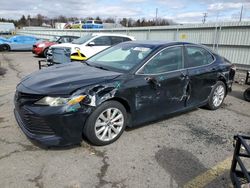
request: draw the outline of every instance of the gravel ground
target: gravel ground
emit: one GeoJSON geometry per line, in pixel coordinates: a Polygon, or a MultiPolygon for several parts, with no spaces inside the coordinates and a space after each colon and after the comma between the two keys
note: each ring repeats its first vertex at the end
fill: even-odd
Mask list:
{"type": "MultiPolygon", "coordinates": [[[[198,109],[160,121],[151,123],[145,126],[125,131],[118,141],[105,147],[94,147],[83,141],[80,146],[65,148],[43,149],[33,144],[27,139],[18,126],[13,115],[13,98],[16,84],[26,75],[38,69],[38,58],[33,56],[30,52],[8,52],[0,54],[0,167],[0,187],[37,187],[41,188],[46,187],[131,187],[171,187],[185,187],[191,181],[226,159],[231,159],[233,152],[233,135],[239,133],[250,134],[250,103],[243,101],[242,92],[247,87],[240,85],[234,85],[233,90],[226,99],[222,107],[216,111],[211,111],[204,109],[198,109]]],[[[222,173],[215,175],[209,180],[202,180],[206,187],[232,187],[229,175],[229,164],[222,173]]]]}

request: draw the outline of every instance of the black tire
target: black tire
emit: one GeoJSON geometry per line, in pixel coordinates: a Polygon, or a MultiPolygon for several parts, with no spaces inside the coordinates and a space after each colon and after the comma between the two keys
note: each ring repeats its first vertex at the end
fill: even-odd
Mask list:
{"type": "Polygon", "coordinates": [[[87,138],[89,142],[95,145],[100,146],[106,145],[110,144],[114,142],[120,137],[124,130],[127,124],[127,114],[126,110],[122,104],[116,101],[107,101],[103,103],[94,110],[89,117],[86,122],[83,131],[83,135],[87,138]],[[119,109],[123,116],[124,122],[122,127],[120,131],[117,135],[116,137],[109,141],[105,141],[101,140],[96,136],[95,129],[95,124],[99,115],[109,108],[115,108],[119,109]]]}
{"type": "Polygon", "coordinates": [[[247,89],[246,89],[243,95],[245,100],[249,102],[250,102],[250,88],[249,88],[247,89]]]}
{"type": "Polygon", "coordinates": [[[6,44],[4,44],[0,46],[0,50],[3,51],[10,51],[10,46],[6,44]]]}
{"type": "Polygon", "coordinates": [[[48,48],[44,49],[43,53],[43,57],[47,58],[45,57],[47,57],[48,48]]]}
{"type": "Polygon", "coordinates": [[[208,98],[208,102],[206,106],[207,108],[211,110],[215,110],[221,107],[221,105],[222,105],[226,95],[226,88],[225,84],[221,81],[217,81],[217,82],[212,89],[210,94],[208,98]],[[219,105],[216,106],[213,102],[213,97],[214,99],[215,92],[218,87],[221,87],[221,85],[224,89],[224,95],[222,101],[219,105]]]}

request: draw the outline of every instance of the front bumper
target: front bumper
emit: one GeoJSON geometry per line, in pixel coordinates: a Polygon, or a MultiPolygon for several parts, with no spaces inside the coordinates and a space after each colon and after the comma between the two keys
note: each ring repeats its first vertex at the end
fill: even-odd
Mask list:
{"type": "Polygon", "coordinates": [[[91,111],[89,108],[84,110],[80,109],[78,111],[70,112],[62,112],[62,109],[58,108],[45,107],[23,106],[19,109],[18,106],[15,106],[14,113],[17,121],[20,127],[27,137],[32,140],[42,145],[47,147],[52,146],[65,146],[77,144],[82,141],[82,133],[84,124],[91,111]]]}
{"type": "Polygon", "coordinates": [[[37,55],[41,55],[42,54],[44,49],[43,48],[35,47],[33,45],[32,52],[33,53],[37,55]]]}

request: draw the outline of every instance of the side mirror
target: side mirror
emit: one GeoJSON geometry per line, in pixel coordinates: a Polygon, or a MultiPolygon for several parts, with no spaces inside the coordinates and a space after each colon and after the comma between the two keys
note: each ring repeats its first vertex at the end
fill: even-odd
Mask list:
{"type": "Polygon", "coordinates": [[[95,42],[90,42],[89,41],[88,46],[95,46],[95,42]]]}

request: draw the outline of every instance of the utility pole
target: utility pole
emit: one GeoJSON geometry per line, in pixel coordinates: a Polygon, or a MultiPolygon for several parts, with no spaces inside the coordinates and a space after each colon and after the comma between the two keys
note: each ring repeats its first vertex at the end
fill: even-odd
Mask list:
{"type": "Polygon", "coordinates": [[[241,22],[242,18],[243,10],[243,5],[242,3],[241,9],[239,22],[241,22]]]}
{"type": "Polygon", "coordinates": [[[204,24],[206,22],[207,14],[209,13],[204,13],[203,16],[202,23],[204,24]]]}
{"type": "Polygon", "coordinates": [[[157,26],[158,14],[158,8],[156,8],[156,12],[155,23],[157,26]]]}

